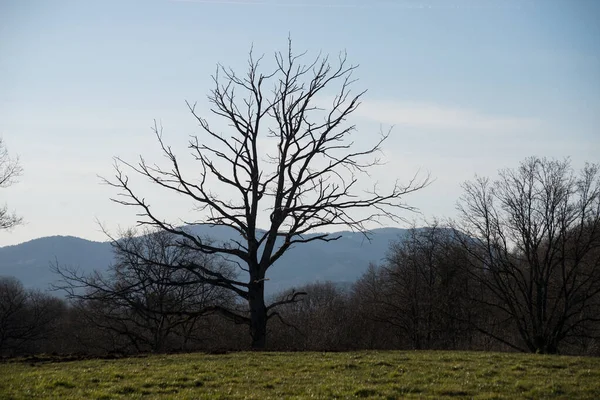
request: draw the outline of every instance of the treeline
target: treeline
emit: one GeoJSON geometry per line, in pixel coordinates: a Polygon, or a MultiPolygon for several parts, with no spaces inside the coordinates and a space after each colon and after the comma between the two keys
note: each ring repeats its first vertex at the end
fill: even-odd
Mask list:
{"type": "MultiPolygon", "coordinates": [[[[1,278],[0,283],[0,326],[0,348],[3,356],[48,353],[102,355],[124,355],[153,352],[230,351],[249,349],[247,326],[237,324],[221,314],[204,311],[193,316],[187,308],[184,314],[176,311],[186,306],[184,299],[173,292],[169,297],[156,293],[144,299],[126,304],[115,298],[69,302],[63,299],[38,292],[25,290],[19,282],[11,278],[1,278]]],[[[455,298],[446,303],[435,303],[451,293],[451,289],[442,287],[443,283],[433,292],[423,292],[404,303],[406,296],[420,284],[424,289],[428,282],[412,282],[415,286],[402,285],[395,287],[395,282],[381,282],[395,272],[387,267],[371,266],[366,274],[352,286],[321,281],[297,289],[306,293],[297,303],[283,305],[277,315],[269,321],[269,336],[268,349],[298,351],[306,350],[335,351],[366,349],[454,349],[507,350],[510,349],[480,333],[468,323],[453,319],[452,309],[464,314],[455,298]]],[[[583,343],[569,352],[588,353],[593,352],[592,343],[583,343]]],[[[206,297],[203,309],[222,300],[206,297]]],[[[273,300],[286,297],[290,294],[285,292],[275,296],[273,300]]]]}
{"type": "MultiPolygon", "coordinates": [[[[435,226],[411,229],[406,236],[391,244],[386,262],[379,266],[371,265],[360,279],[352,284],[318,282],[278,294],[271,299],[273,303],[298,295],[294,302],[283,304],[269,322],[268,349],[295,351],[309,350],[332,351],[367,349],[427,349],[503,351],[528,350],[526,341],[510,314],[493,305],[493,294],[476,275],[482,272],[467,269],[469,254],[451,229],[435,226]]],[[[153,352],[228,351],[249,349],[247,325],[237,324],[218,310],[238,307],[238,313],[244,305],[211,286],[193,283],[189,275],[174,277],[173,270],[137,264],[121,259],[106,276],[98,274],[86,277],[85,285],[76,285],[83,291],[77,300],[69,301],[36,291],[27,291],[14,278],[1,278],[0,283],[0,347],[3,356],[45,353],[103,355],[111,354],[124,355],[153,352]],[[177,280],[186,284],[174,285],[177,280]]],[[[590,322],[566,335],[560,346],[560,353],[600,356],[600,342],[597,335],[600,323],[590,322]]],[[[165,245],[166,234],[159,233],[136,239],[130,241],[157,249],[165,245]]],[[[597,304],[585,309],[578,319],[595,319],[600,311],[597,304]]]]}
{"type": "MultiPolygon", "coordinates": [[[[391,245],[385,263],[369,266],[364,275],[353,284],[315,283],[280,293],[267,301],[267,349],[298,351],[306,350],[335,351],[366,349],[422,349],[491,350],[594,355],[600,355],[600,166],[588,164],[576,175],[568,162],[529,158],[517,170],[503,170],[496,181],[480,178],[464,185],[465,193],[459,204],[461,219],[411,229],[391,245]]],[[[83,274],[76,269],[55,265],[60,280],[54,288],[66,292],[68,301],[37,291],[26,290],[13,278],[0,279],[0,352],[4,357],[31,353],[126,354],[186,351],[222,351],[250,349],[247,292],[234,290],[243,266],[217,253],[198,252],[181,240],[180,235],[163,230],[128,232],[113,242],[115,262],[106,273],[83,274]]]]}

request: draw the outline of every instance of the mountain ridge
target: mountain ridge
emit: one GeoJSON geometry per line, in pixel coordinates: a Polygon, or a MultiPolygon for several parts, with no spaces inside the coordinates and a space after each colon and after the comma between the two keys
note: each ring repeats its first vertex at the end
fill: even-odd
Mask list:
{"type": "MultiPolygon", "coordinates": [[[[399,241],[408,231],[402,228],[380,228],[371,230],[371,238],[369,242],[361,232],[341,231],[328,233],[341,238],[329,242],[317,241],[295,245],[268,271],[266,292],[271,293],[312,282],[328,280],[343,283],[353,282],[365,271],[370,263],[380,263],[385,256],[392,241],[399,241]]],[[[52,282],[58,280],[58,276],[52,273],[50,268],[51,262],[80,268],[84,272],[89,273],[95,270],[106,271],[113,260],[112,247],[110,243],[89,240],[73,236],[54,235],[35,239],[15,245],[0,247],[0,276],[13,276],[20,280],[26,287],[47,290],[52,282]]],[[[219,242],[223,242],[236,237],[233,228],[221,227],[216,228],[203,225],[195,225],[188,228],[196,235],[203,237],[210,237],[219,242]]]]}

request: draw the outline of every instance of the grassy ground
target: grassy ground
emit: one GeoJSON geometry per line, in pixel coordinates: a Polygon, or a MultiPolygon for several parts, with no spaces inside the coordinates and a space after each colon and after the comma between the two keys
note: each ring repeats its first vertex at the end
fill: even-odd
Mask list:
{"type": "Polygon", "coordinates": [[[354,353],[239,353],[220,355],[191,354],[112,360],[91,360],[64,362],[35,362],[27,361],[0,363],[0,399],[114,399],[127,398],[150,399],[235,399],[372,398],[388,399],[407,398],[436,398],[514,399],[519,398],[600,399],[600,359],[572,357],[468,352],[358,352],[354,353]]]}

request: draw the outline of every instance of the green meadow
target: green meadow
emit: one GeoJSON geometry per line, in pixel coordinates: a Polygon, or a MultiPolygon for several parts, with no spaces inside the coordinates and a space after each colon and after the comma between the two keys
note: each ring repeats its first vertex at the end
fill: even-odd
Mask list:
{"type": "Polygon", "coordinates": [[[527,399],[600,399],[600,359],[596,358],[499,353],[431,351],[370,351],[368,352],[328,353],[306,352],[300,353],[248,352],[213,355],[202,354],[162,355],[111,360],[99,359],[72,361],[36,358],[6,361],[0,364],[0,399],[8,399],[220,399],[262,399],[361,398],[384,399],[422,398],[527,399]]]}

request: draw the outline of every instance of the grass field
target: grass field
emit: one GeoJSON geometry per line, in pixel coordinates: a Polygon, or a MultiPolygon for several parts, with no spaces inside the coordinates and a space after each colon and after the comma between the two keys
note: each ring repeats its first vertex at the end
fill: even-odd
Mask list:
{"type": "Polygon", "coordinates": [[[235,399],[374,398],[385,399],[408,398],[465,398],[488,399],[544,398],[565,399],[600,399],[600,359],[592,358],[514,354],[466,352],[421,352],[296,353],[236,353],[220,355],[189,354],[110,360],[89,360],[64,362],[30,361],[0,363],[0,399],[117,399],[126,398],[149,399],[235,399]]]}

